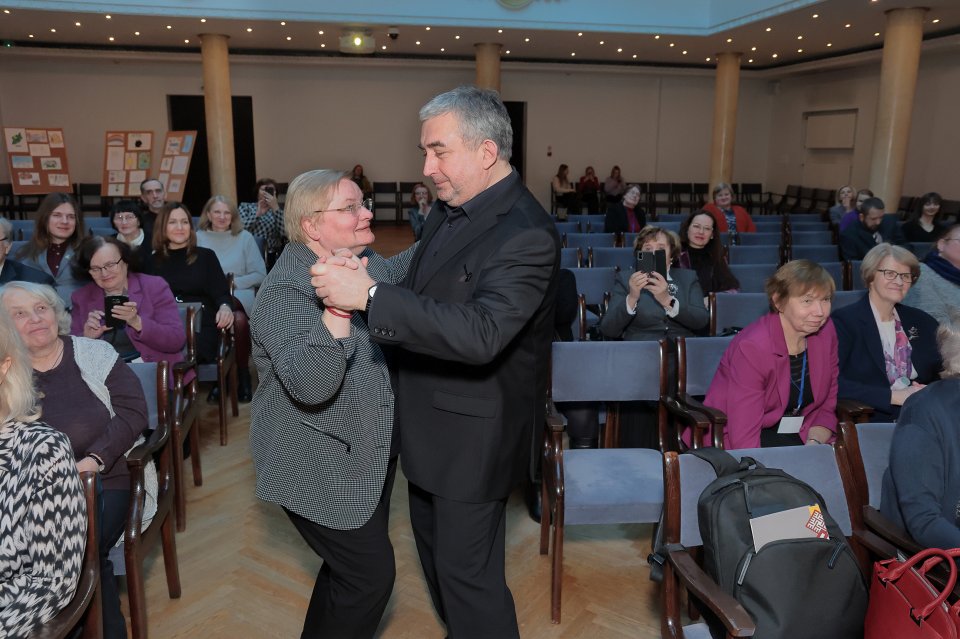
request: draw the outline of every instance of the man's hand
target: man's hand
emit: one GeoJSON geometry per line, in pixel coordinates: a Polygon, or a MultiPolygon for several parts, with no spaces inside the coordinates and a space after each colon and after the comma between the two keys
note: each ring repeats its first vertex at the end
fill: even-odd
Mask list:
{"type": "Polygon", "coordinates": [[[311,284],[316,290],[317,296],[324,301],[325,305],[344,310],[365,310],[367,303],[368,291],[376,282],[369,277],[366,270],[366,259],[358,259],[348,252],[345,256],[341,250],[334,257],[322,258],[310,269],[311,284]]]}

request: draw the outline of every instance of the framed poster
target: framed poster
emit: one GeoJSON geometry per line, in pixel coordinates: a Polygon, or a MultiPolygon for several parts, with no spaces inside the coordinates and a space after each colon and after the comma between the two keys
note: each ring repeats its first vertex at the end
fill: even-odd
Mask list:
{"type": "Polygon", "coordinates": [[[56,191],[63,192],[72,192],[72,185],[69,175],[66,150],[62,128],[4,127],[4,140],[13,193],[17,195],[41,195],[56,191]]]}
{"type": "Polygon", "coordinates": [[[150,131],[107,131],[105,137],[105,145],[103,171],[101,185],[101,196],[126,197],[140,197],[140,184],[151,172],[154,133],[150,131]]]}
{"type": "Polygon", "coordinates": [[[167,200],[181,200],[183,195],[190,163],[196,140],[197,131],[172,131],[167,133],[164,142],[159,172],[157,178],[164,186],[167,200]]]}

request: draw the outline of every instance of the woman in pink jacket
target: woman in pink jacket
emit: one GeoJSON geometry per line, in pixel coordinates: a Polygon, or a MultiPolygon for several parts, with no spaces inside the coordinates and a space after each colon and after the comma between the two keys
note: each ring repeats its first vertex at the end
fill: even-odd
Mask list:
{"type": "Polygon", "coordinates": [[[723,411],[728,418],[724,436],[724,448],[735,449],[807,444],[825,444],[834,440],[837,424],[835,412],[838,386],[838,343],[835,329],[829,317],[835,285],[829,273],[816,263],[806,260],[796,260],[783,265],[766,284],[772,312],[752,323],[735,337],[723,356],[703,404],[723,411]]]}

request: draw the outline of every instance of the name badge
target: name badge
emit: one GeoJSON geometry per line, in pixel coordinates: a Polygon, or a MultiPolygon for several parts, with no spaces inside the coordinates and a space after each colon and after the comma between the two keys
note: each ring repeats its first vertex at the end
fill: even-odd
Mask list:
{"type": "Polygon", "coordinates": [[[803,424],[804,417],[802,416],[783,416],[780,421],[777,432],[781,434],[795,434],[799,433],[803,424]]]}

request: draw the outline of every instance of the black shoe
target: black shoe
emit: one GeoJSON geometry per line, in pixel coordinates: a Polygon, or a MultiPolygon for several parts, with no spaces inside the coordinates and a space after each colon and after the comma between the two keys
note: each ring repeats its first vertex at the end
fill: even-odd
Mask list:
{"type": "Polygon", "coordinates": [[[220,389],[218,384],[215,384],[211,389],[207,396],[206,401],[209,404],[218,404],[220,397],[220,389]]]}
{"type": "Polygon", "coordinates": [[[528,480],[523,482],[524,496],[529,515],[537,523],[541,523],[542,507],[542,503],[541,483],[528,480]]]}
{"type": "Polygon", "coordinates": [[[598,449],[598,439],[594,438],[576,438],[570,437],[570,449],[598,449]]]}
{"type": "Polygon", "coordinates": [[[248,403],[252,400],[251,378],[249,370],[245,368],[241,368],[238,372],[238,403],[248,403]]]}

